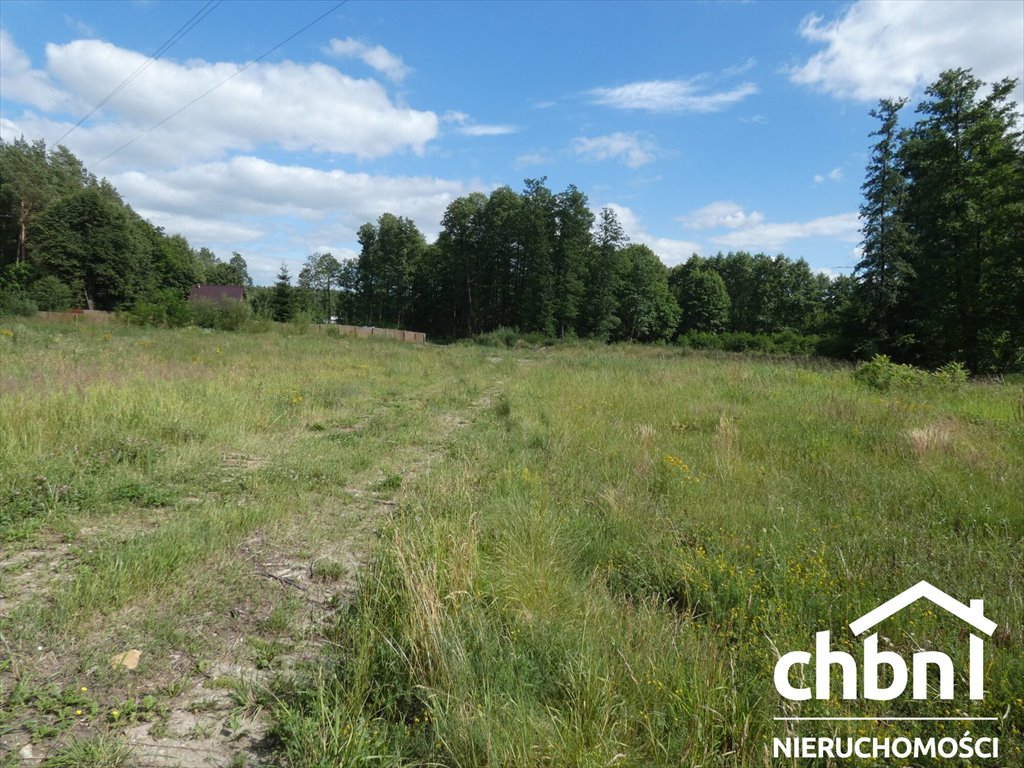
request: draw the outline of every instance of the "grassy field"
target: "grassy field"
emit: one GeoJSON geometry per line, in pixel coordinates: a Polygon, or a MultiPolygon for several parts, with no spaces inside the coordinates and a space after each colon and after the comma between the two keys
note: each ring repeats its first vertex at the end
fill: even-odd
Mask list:
{"type": "MultiPolygon", "coordinates": [[[[4,322],[0,327],[0,637],[0,765],[111,765],[770,766],[773,737],[845,733],[846,724],[780,723],[779,716],[989,716],[971,732],[1000,737],[1000,766],[1024,763],[1024,391],[1019,385],[986,383],[879,393],[854,381],[850,368],[685,353],[669,348],[589,346],[516,350],[408,345],[286,330],[254,335],[4,322]],[[831,630],[834,648],[857,652],[847,623],[923,578],[964,602],[979,596],[999,628],[986,645],[985,700],[968,702],[959,665],[955,701],[787,702],[776,692],[771,675],[779,653],[813,649],[815,631],[831,630]],[[141,650],[138,669],[110,665],[115,653],[141,650]]],[[[929,604],[915,604],[879,628],[890,651],[943,650],[959,660],[968,645],[962,623],[929,604]]],[[[858,722],[848,732],[872,735],[962,735],[965,723],[858,722]]]]}

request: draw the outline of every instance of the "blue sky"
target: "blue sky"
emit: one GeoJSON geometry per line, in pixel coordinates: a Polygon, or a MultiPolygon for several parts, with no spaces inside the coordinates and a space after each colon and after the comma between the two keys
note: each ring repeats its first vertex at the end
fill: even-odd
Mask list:
{"type": "Polygon", "coordinates": [[[648,243],[668,265],[683,261],[691,254],[744,249],[806,258],[814,269],[844,272],[856,262],[860,187],[874,123],[867,113],[881,96],[908,96],[915,100],[942,69],[965,65],[986,81],[1008,76],[1024,78],[1024,2],[802,2],[518,3],[348,2],[286,45],[123,150],[107,156],[327,11],[336,0],[240,2],[27,2],[4,0],[0,14],[0,137],[57,140],[197,12],[208,10],[206,18],[63,141],[98,175],[110,178],[131,206],[155,223],[227,258],[235,249],[244,255],[257,282],[269,283],[283,261],[295,272],[310,252],[327,249],[342,257],[357,252],[356,229],[386,211],[411,217],[432,240],[448,202],[460,195],[545,175],[556,192],[572,182],[588,194],[592,208],[615,207],[632,241],[648,243]]]}

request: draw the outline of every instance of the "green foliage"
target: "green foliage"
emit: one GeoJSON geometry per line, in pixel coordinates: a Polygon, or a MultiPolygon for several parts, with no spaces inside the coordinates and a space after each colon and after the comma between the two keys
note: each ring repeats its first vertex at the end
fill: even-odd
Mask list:
{"type": "Polygon", "coordinates": [[[619,323],[615,336],[616,340],[649,342],[667,340],[674,336],[679,322],[679,307],[668,286],[667,268],[648,246],[633,244],[624,248],[622,252],[623,268],[616,299],[619,323]]]}
{"type": "Polygon", "coordinates": [[[166,289],[161,291],[157,291],[136,300],[128,314],[129,319],[136,324],[142,325],[172,327],[179,327],[191,324],[194,318],[192,309],[187,301],[177,291],[166,289]]]}
{"type": "Polygon", "coordinates": [[[845,333],[858,338],[861,352],[876,350],[928,367],[962,359],[971,370],[986,372],[1013,370],[1024,362],[1024,263],[1019,255],[1024,204],[1024,146],[1012,79],[993,83],[987,96],[982,94],[983,83],[965,69],[945,71],[925,92],[925,98],[915,109],[920,118],[906,130],[897,131],[897,114],[903,102],[882,101],[873,115],[881,121],[864,188],[864,258],[858,266],[858,287],[845,333]]]}
{"type": "Polygon", "coordinates": [[[477,345],[504,348],[513,348],[517,346],[520,336],[514,329],[501,327],[487,333],[478,335],[472,338],[477,345]]]}
{"type": "Polygon", "coordinates": [[[216,301],[204,300],[191,301],[191,311],[195,325],[206,328],[229,331],[239,331],[247,328],[252,318],[252,313],[247,303],[242,301],[224,298],[216,301]]]}
{"type": "Polygon", "coordinates": [[[808,355],[818,354],[822,340],[820,336],[799,334],[790,330],[774,334],[755,334],[739,332],[728,332],[718,333],[690,331],[680,337],[679,342],[684,345],[696,349],[716,350],[734,352],[752,352],[765,354],[808,355]]]}
{"type": "Polygon", "coordinates": [[[43,768],[126,768],[132,765],[132,748],[113,734],[102,734],[73,740],[68,744],[63,746],[53,755],[45,759],[42,764],[43,768]]]}
{"type": "Polygon", "coordinates": [[[869,361],[860,365],[854,373],[854,378],[872,388],[881,391],[888,391],[892,389],[915,389],[923,387],[927,382],[927,373],[910,365],[894,363],[887,355],[877,354],[869,361]]]}
{"type": "Polygon", "coordinates": [[[289,322],[295,314],[294,292],[291,283],[291,278],[286,265],[282,263],[269,303],[269,307],[273,320],[279,322],[289,322]]]}
{"type": "Polygon", "coordinates": [[[969,371],[962,363],[954,361],[944,365],[932,372],[932,379],[940,388],[955,391],[962,390],[968,382],[969,378],[969,371]]]}
{"type": "Polygon", "coordinates": [[[878,137],[867,170],[867,177],[862,187],[865,197],[861,209],[862,231],[862,257],[856,268],[857,279],[857,316],[847,330],[870,339],[873,345],[889,351],[899,350],[908,332],[905,313],[901,310],[915,275],[912,265],[914,239],[906,218],[909,187],[899,154],[902,145],[898,124],[898,115],[906,101],[883,99],[870,115],[880,121],[880,127],[870,135],[878,137]]]}
{"type": "Polygon", "coordinates": [[[724,281],[717,271],[697,267],[691,268],[687,265],[681,265],[673,270],[670,280],[681,311],[679,331],[720,332],[726,328],[729,317],[730,298],[724,281]]]}
{"type": "Polygon", "coordinates": [[[359,292],[364,316],[370,324],[400,327],[412,310],[413,271],[426,247],[425,239],[411,219],[386,213],[380,216],[376,225],[368,223],[359,228],[359,241],[362,248],[358,259],[359,279],[359,292]]]}
{"type": "Polygon", "coordinates": [[[75,293],[72,288],[52,275],[47,275],[33,283],[28,293],[29,297],[37,306],[39,310],[62,312],[71,308],[75,303],[75,293]]]}
{"type": "Polygon", "coordinates": [[[36,314],[38,308],[33,300],[26,294],[18,291],[0,290],[0,316],[31,316],[36,314]]]}
{"type": "Polygon", "coordinates": [[[0,269],[0,291],[5,291],[11,293],[21,293],[27,291],[31,283],[36,276],[35,272],[29,262],[10,262],[0,269]]]}

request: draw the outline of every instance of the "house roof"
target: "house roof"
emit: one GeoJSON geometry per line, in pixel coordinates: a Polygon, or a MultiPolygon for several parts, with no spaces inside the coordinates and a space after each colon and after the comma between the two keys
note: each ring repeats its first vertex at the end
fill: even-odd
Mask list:
{"type": "Polygon", "coordinates": [[[964,604],[925,581],[921,581],[908,589],[852,622],[849,626],[854,635],[860,635],[872,627],[920,599],[925,598],[969,624],[990,637],[998,625],[983,615],[983,600],[971,600],[970,606],[964,604]]]}
{"type": "Polygon", "coordinates": [[[189,297],[190,300],[203,299],[216,300],[225,299],[244,300],[246,292],[245,286],[239,285],[221,285],[199,284],[192,287],[189,297]]]}

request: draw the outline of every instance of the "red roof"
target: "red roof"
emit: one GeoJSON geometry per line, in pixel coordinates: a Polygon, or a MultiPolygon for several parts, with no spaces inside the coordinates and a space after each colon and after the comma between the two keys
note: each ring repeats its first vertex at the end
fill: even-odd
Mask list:
{"type": "Polygon", "coordinates": [[[192,287],[189,297],[189,301],[202,300],[210,300],[215,301],[225,299],[238,300],[240,301],[246,299],[246,290],[244,286],[238,285],[204,285],[200,284],[192,287]]]}

